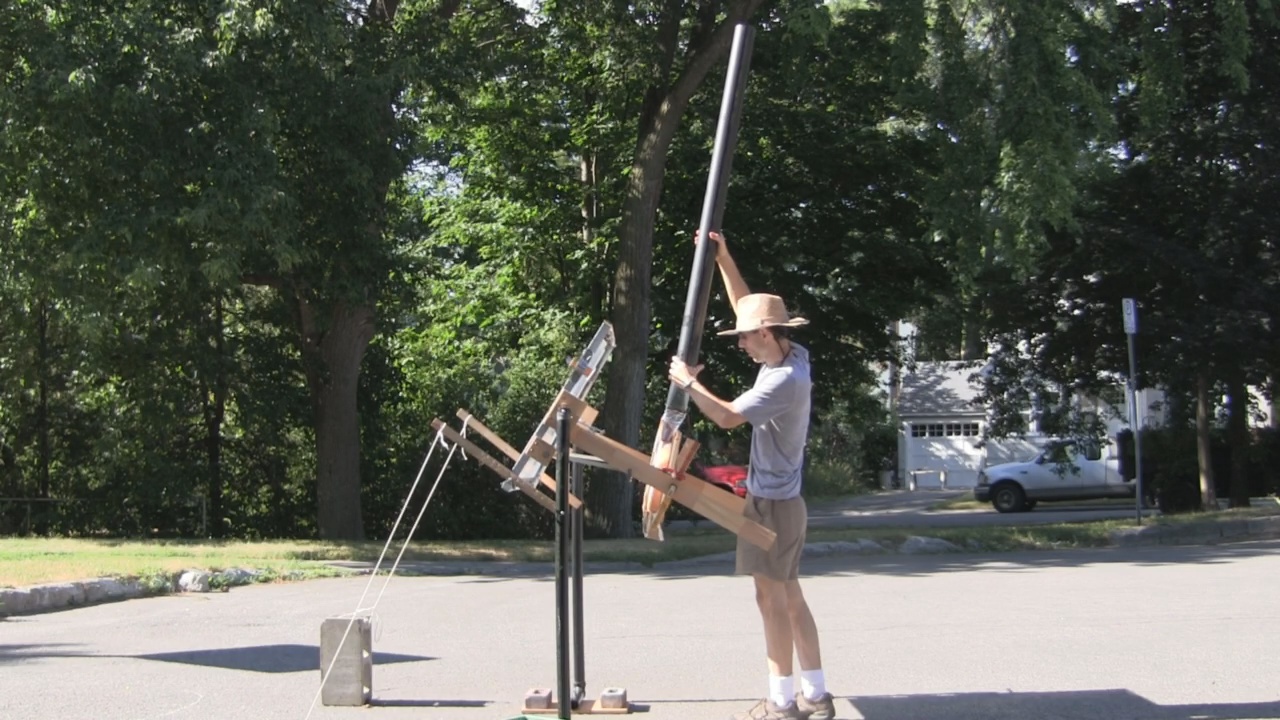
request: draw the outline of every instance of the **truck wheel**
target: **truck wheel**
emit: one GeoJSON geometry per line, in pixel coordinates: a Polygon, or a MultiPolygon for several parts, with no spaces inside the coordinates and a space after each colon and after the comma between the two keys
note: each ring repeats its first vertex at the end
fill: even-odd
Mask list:
{"type": "Polygon", "coordinates": [[[1008,483],[999,486],[993,491],[992,500],[993,507],[999,512],[1004,513],[1020,512],[1024,509],[1026,501],[1024,491],[1016,484],[1008,483]]]}
{"type": "Polygon", "coordinates": [[[1033,500],[1024,500],[1023,511],[1030,511],[1034,509],[1037,505],[1037,501],[1033,500]]]}

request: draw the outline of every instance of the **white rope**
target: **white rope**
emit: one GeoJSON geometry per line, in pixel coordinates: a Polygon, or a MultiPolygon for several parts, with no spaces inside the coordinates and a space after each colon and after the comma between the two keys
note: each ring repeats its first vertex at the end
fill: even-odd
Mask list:
{"type": "MultiPolygon", "coordinates": [[[[396,570],[431,500],[459,445],[453,444],[419,512],[373,605],[367,608],[362,606],[375,579],[397,530],[415,493],[425,471],[437,447],[449,445],[444,438],[442,427],[437,433],[400,510],[367,583],[345,629],[328,667],[323,674],[320,686],[315,694],[305,717],[309,720],[314,710],[352,628],[362,612],[368,612],[371,620],[385,590],[396,570]]],[[[464,421],[462,433],[465,437],[469,417],[464,421]]]]}
{"type": "MultiPolygon", "coordinates": [[[[397,569],[407,547],[418,527],[424,513],[431,501],[441,480],[451,461],[455,452],[459,449],[460,445],[454,444],[450,450],[426,498],[402,546],[378,596],[374,603],[374,607],[377,606],[391,579],[397,569]]],[[[465,437],[470,417],[469,415],[464,419],[461,435],[465,437]]],[[[437,440],[443,444],[444,442],[442,433],[438,433],[437,440]]]]}

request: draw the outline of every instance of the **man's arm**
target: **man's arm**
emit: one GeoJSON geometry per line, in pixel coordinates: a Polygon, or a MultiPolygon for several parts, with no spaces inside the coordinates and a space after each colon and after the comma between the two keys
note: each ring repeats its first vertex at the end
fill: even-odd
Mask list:
{"type": "Polygon", "coordinates": [[[716,258],[722,279],[725,285],[727,294],[735,314],[738,301],[741,297],[750,294],[750,290],[746,284],[727,246],[727,241],[721,233],[713,231],[709,235],[716,243],[716,258]]]}
{"type": "Polygon", "coordinates": [[[747,422],[746,417],[736,412],[733,408],[731,402],[718,397],[696,381],[685,389],[689,396],[695,403],[702,413],[719,427],[726,430],[735,428],[747,422]]]}
{"type": "Polygon", "coordinates": [[[689,366],[677,357],[672,359],[669,375],[671,379],[682,387],[704,415],[722,429],[732,429],[747,422],[746,417],[735,411],[731,403],[713,394],[697,380],[697,375],[702,371],[703,365],[689,366]]]}

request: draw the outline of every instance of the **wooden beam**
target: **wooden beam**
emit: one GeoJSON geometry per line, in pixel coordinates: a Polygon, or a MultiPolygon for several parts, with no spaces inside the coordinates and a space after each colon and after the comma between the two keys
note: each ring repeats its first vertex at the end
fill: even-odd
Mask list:
{"type": "Polygon", "coordinates": [[[533,482],[545,475],[544,470],[549,462],[542,457],[547,457],[545,446],[554,448],[557,434],[556,414],[561,407],[568,409],[571,421],[591,422],[599,413],[584,401],[575,396],[567,390],[560,390],[547,412],[514,464],[513,473],[528,482],[533,482]]]}
{"type": "Polygon", "coordinates": [[[673,466],[673,469],[678,476],[683,476],[692,462],[697,452],[700,448],[700,443],[694,440],[686,439],[682,445],[679,453],[673,466]]]}
{"type": "MultiPolygon", "coordinates": [[[[459,409],[456,414],[459,419],[463,420],[468,428],[473,429],[514,462],[519,460],[521,454],[502,438],[483,424],[479,419],[469,412],[463,409],[459,409]]],[[[544,471],[539,478],[540,482],[549,489],[552,493],[556,492],[556,480],[544,471]]],[[[570,503],[576,508],[581,504],[574,506],[575,496],[570,496],[570,503]]]]}
{"type": "Polygon", "coordinates": [[[501,437],[484,425],[478,418],[468,411],[460,408],[455,415],[464,422],[465,427],[473,429],[498,449],[510,459],[515,461],[519,456],[518,451],[501,437]]]}
{"type": "Polygon", "coordinates": [[[632,448],[599,434],[580,424],[575,424],[571,429],[571,439],[574,445],[602,459],[614,468],[631,473],[633,478],[664,493],[674,491],[673,499],[763,549],[770,549],[776,540],[776,533],[744,516],[745,499],[698,479],[678,480],[649,464],[649,458],[632,448]]]}
{"type": "MultiPolygon", "coordinates": [[[[474,456],[478,462],[505,479],[512,479],[516,487],[547,509],[553,512],[557,511],[556,505],[553,499],[538,490],[536,486],[519,480],[511,470],[437,418],[432,420],[432,427],[443,434],[446,438],[463,448],[466,452],[474,456]]],[[[581,507],[581,500],[570,494],[569,499],[570,506],[581,507]]]]}

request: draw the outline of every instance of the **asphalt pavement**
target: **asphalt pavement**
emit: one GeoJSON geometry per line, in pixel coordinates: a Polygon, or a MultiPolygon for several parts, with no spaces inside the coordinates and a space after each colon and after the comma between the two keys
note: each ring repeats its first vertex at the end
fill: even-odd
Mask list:
{"type": "MultiPolygon", "coordinates": [[[[805,562],[803,585],[820,627],[825,669],[841,717],[852,720],[939,720],[1280,718],[1280,686],[1274,679],[1280,636],[1280,540],[1212,545],[1134,547],[989,555],[838,555],[805,562]]],[[[203,718],[503,720],[520,715],[520,699],[529,687],[555,685],[555,593],[549,564],[495,576],[442,576],[349,578],[239,587],[224,593],[171,595],[0,620],[0,718],[17,720],[203,718]],[[352,612],[365,590],[374,623],[373,704],[369,707],[330,707],[314,702],[319,686],[318,634],[324,618],[352,612]]],[[[733,576],[729,561],[587,575],[585,603],[587,696],[610,686],[626,687],[637,717],[666,720],[722,719],[747,708],[764,691],[766,675],[760,626],[749,579],[733,576]]]]}

